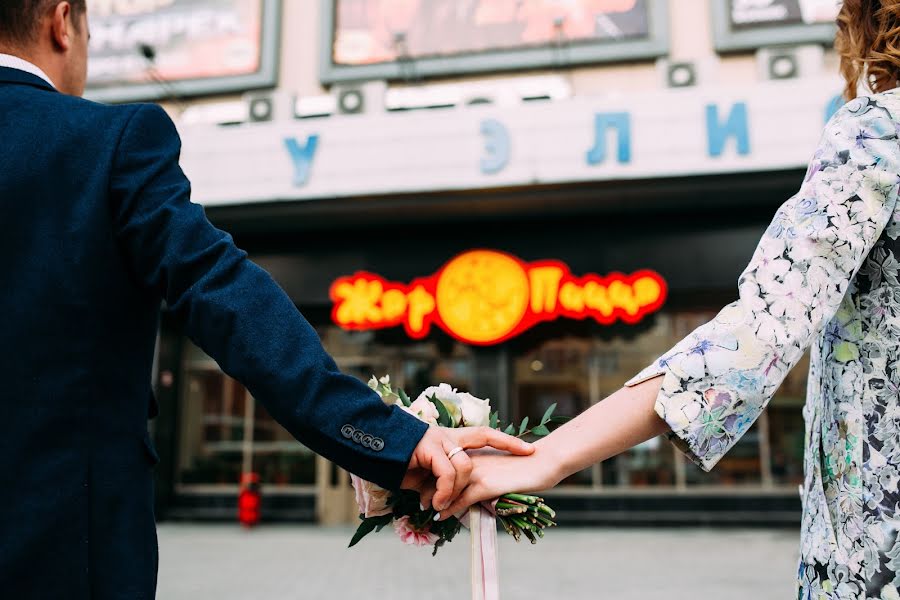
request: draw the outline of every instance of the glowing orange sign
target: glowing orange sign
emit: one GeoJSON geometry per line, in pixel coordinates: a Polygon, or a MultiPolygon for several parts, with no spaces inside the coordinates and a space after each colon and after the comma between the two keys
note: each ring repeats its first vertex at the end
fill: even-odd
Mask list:
{"type": "Polygon", "coordinates": [[[524,262],[508,254],[491,250],[474,250],[457,256],[435,274],[406,284],[390,282],[377,275],[365,272],[338,279],[331,287],[330,296],[334,304],[331,318],[341,327],[352,330],[369,330],[403,325],[410,336],[416,339],[426,337],[433,323],[461,342],[476,345],[488,345],[504,342],[541,322],[563,317],[581,319],[590,317],[603,324],[611,324],[617,320],[632,324],[660,309],[666,299],[667,287],[662,277],[653,271],[643,270],[628,276],[616,273],[603,277],[591,275],[575,278],[564,263],[557,261],[524,262]]]}

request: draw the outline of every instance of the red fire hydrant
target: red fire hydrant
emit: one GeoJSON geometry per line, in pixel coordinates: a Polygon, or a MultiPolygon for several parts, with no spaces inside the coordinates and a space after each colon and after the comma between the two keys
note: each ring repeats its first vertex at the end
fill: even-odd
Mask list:
{"type": "Polygon", "coordinates": [[[241,480],[241,487],[238,498],[238,519],[242,526],[249,528],[254,526],[259,523],[261,510],[261,501],[260,478],[258,473],[243,473],[241,480]]]}

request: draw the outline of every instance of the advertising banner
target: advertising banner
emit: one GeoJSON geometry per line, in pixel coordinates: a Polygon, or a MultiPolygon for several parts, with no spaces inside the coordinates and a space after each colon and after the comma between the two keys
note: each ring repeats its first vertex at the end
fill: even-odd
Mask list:
{"type": "Polygon", "coordinates": [[[490,72],[581,64],[652,59],[665,55],[668,50],[668,0],[325,0],[323,29],[327,38],[323,41],[321,74],[324,83],[368,79],[414,79],[463,73],[490,72]]]}
{"type": "Polygon", "coordinates": [[[103,96],[124,96],[151,99],[166,95],[188,95],[233,90],[237,81],[243,85],[246,79],[262,74],[266,60],[265,37],[276,35],[265,27],[266,7],[264,0],[138,0],[127,2],[116,0],[88,0],[91,37],[89,60],[88,92],[106,92],[103,96]],[[137,87],[145,88],[136,94],[126,92],[137,87]]]}
{"type": "Polygon", "coordinates": [[[411,59],[550,45],[583,41],[610,41],[647,38],[650,32],[647,0],[578,0],[567,2],[546,0],[337,0],[336,5],[334,64],[354,65],[396,61],[405,57],[411,59]]]}

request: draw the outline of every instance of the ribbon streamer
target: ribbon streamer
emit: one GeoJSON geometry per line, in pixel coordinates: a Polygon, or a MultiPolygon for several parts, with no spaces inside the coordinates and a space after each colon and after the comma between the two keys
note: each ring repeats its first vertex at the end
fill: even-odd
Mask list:
{"type": "Polygon", "coordinates": [[[463,524],[467,521],[470,532],[471,548],[471,583],[473,600],[499,600],[499,579],[497,553],[497,542],[496,519],[494,509],[495,503],[485,504],[471,507],[467,513],[468,519],[462,519],[463,524]]]}

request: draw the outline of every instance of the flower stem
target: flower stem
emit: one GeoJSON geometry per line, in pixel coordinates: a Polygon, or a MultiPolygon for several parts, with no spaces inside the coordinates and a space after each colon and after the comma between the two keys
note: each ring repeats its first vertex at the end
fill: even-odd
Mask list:
{"type": "Polygon", "coordinates": [[[533,517],[542,524],[542,528],[545,527],[553,527],[557,526],[557,523],[550,519],[540,514],[537,514],[533,517]]]}
{"type": "Polygon", "coordinates": [[[518,494],[505,494],[502,498],[529,505],[536,505],[544,502],[544,499],[534,496],[530,496],[518,494]]]}

